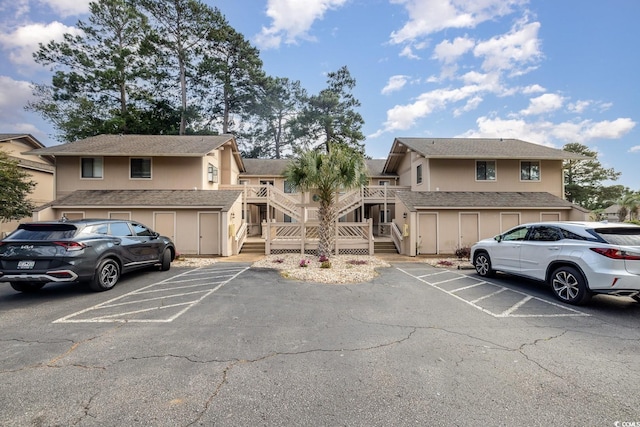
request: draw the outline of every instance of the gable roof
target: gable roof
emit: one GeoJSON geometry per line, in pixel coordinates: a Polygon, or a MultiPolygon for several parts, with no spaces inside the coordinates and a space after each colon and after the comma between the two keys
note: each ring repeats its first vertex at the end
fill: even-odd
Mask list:
{"type": "Polygon", "coordinates": [[[248,159],[244,159],[245,168],[245,172],[240,175],[244,176],[284,176],[284,172],[287,166],[293,159],[262,159],[250,158],[248,159]]]}
{"type": "Polygon", "coordinates": [[[393,143],[384,168],[385,172],[396,172],[399,165],[403,158],[409,150],[414,151],[426,158],[509,159],[538,160],[561,160],[570,159],[581,160],[591,158],[583,155],[545,146],[516,139],[488,138],[396,138],[393,143]]]}
{"type": "Polygon", "coordinates": [[[236,190],[219,190],[215,191],[203,190],[77,190],[41,207],[93,208],[97,206],[101,208],[114,207],[138,207],[151,208],[155,207],[190,208],[218,208],[224,211],[228,210],[243,192],[236,190]]]}
{"type": "Polygon", "coordinates": [[[44,145],[34,137],[29,134],[18,134],[7,133],[3,134],[0,134],[0,142],[4,142],[14,140],[18,140],[23,143],[30,146],[35,149],[44,147],[44,145]]]}
{"type": "Polygon", "coordinates": [[[426,192],[397,191],[396,195],[410,211],[415,211],[421,208],[455,209],[466,208],[501,209],[507,208],[512,209],[539,209],[543,208],[564,209],[578,209],[584,212],[589,212],[587,210],[546,192],[450,192],[444,191],[426,192]]]}

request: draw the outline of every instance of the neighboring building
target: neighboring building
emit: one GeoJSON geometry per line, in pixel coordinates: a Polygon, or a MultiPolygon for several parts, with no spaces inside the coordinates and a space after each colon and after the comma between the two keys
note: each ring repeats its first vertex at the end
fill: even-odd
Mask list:
{"type": "MultiPolygon", "coordinates": [[[[101,135],[58,146],[33,150],[28,154],[55,156],[57,165],[56,200],[41,207],[35,214],[38,219],[84,217],[88,216],[135,219],[174,239],[180,254],[231,255],[240,251],[247,235],[264,238],[266,253],[313,251],[317,244],[317,202],[313,192],[299,193],[286,182],[284,172],[289,160],[241,159],[234,136],[187,136],[101,135]]],[[[374,240],[393,241],[399,253],[408,255],[449,253],[518,224],[531,221],[585,219],[588,212],[564,200],[562,162],[566,159],[585,159],[581,155],[513,139],[465,139],[397,138],[386,159],[367,160],[370,185],[340,194],[337,203],[336,241],[340,253],[374,253],[374,240]]]]}
{"type": "MultiPolygon", "coordinates": [[[[33,204],[37,206],[50,202],[55,198],[54,179],[55,170],[53,157],[49,156],[35,156],[22,154],[26,151],[45,147],[37,139],[30,135],[26,134],[0,134],[0,150],[8,153],[9,158],[18,162],[18,166],[24,170],[29,174],[30,180],[34,181],[36,185],[29,197],[33,204]]],[[[30,216],[17,221],[0,222],[0,237],[4,237],[8,233],[14,230],[20,222],[32,220],[30,216]]]]}
{"type": "MultiPolygon", "coordinates": [[[[615,222],[620,222],[619,212],[621,208],[621,206],[617,204],[613,204],[606,208],[602,213],[603,219],[608,221],[615,222]]],[[[627,208],[627,213],[624,220],[630,220],[630,213],[627,208]]]]}

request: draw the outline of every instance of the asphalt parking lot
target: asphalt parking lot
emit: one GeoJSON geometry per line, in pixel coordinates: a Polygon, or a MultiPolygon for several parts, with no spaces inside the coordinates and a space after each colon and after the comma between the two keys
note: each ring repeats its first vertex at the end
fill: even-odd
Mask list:
{"type": "Polygon", "coordinates": [[[220,262],[204,268],[174,268],[166,272],[140,272],[127,276],[111,291],[97,294],[73,285],[48,286],[35,296],[16,293],[7,285],[0,285],[0,397],[3,403],[0,426],[102,425],[202,426],[309,425],[388,426],[421,425],[572,425],[609,426],[640,421],[640,358],[640,305],[627,298],[595,297],[588,307],[572,307],[558,304],[543,286],[503,276],[486,281],[465,270],[445,270],[418,263],[395,263],[370,282],[350,285],[326,285],[285,280],[272,270],[250,268],[250,263],[220,262]]]}

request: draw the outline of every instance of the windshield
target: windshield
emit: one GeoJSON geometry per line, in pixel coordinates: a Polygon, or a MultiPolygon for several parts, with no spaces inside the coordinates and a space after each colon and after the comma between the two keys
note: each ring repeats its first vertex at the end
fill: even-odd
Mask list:
{"type": "Polygon", "coordinates": [[[623,227],[616,228],[613,227],[609,228],[599,228],[592,231],[598,235],[608,243],[623,246],[640,246],[640,227],[636,228],[621,228],[623,227]]]}

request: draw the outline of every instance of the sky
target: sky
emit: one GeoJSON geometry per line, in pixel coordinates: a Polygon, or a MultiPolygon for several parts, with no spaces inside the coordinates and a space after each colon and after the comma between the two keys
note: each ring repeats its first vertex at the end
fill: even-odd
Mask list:
{"type": "MultiPolygon", "coordinates": [[[[515,138],[557,148],[575,141],[595,150],[602,165],[622,173],[616,183],[640,191],[639,84],[640,0],[323,0],[203,0],[207,4],[219,9],[231,25],[259,49],[267,75],[298,80],[311,95],[325,89],[327,74],[346,65],[356,82],[354,96],[362,103],[358,111],[363,116],[366,154],[374,158],[386,158],[395,137],[468,137],[515,138]]],[[[46,146],[58,144],[52,126],[23,108],[32,97],[31,83],[51,83],[51,71],[33,62],[32,55],[40,43],[61,39],[64,33],[77,33],[76,22],[87,19],[88,0],[0,0],[0,133],[30,133],[46,146]]]]}

